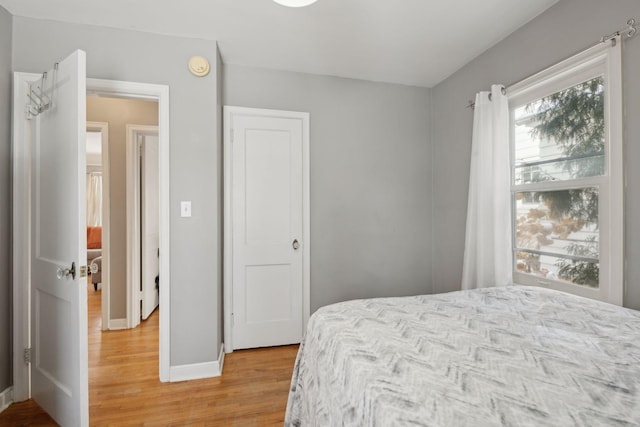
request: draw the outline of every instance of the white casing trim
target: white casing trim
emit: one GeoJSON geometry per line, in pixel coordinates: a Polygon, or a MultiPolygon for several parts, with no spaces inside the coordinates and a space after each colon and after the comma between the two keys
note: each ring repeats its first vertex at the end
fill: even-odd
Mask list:
{"type": "Polygon", "coordinates": [[[223,367],[225,354],[224,349],[224,344],[221,344],[218,360],[210,362],[199,363],[183,365],[171,366],[170,371],[170,381],[172,382],[192,380],[208,378],[221,376],[223,367]]]}
{"type": "Polygon", "coordinates": [[[13,85],[12,159],[13,170],[12,189],[12,231],[12,245],[13,263],[12,268],[13,314],[13,401],[23,401],[29,399],[31,395],[30,386],[30,366],[24,363],[22,356],[23,350],[30,347],[30,247],[31,243],[30,226],[30,178],[31,156],[29,144],[25,143],[29,130],[25,120],[24,109],[19,107],[27,96],[28,82],[36,80],[42,76],[36,74],[15,72],[13,85]]]}

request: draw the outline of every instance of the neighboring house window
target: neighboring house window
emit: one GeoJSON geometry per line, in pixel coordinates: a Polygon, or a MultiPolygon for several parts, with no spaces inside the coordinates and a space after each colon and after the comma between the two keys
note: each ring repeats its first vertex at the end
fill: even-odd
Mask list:
{"type": "Polygon", "coordinates": [[[522,284],[539,285],[621,305],[623,293],[623,183],[620,40],[615,39],[590,49],[509,88],[508,92],[511,117],[512,208],[513,220],[514,282],[522,284]]]}

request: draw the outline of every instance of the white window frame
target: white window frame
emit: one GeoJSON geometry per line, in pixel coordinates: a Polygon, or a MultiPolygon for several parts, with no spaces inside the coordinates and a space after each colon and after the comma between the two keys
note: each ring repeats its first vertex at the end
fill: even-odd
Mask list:
{"type": "MultiPolygon", "coordinates": [[[[624,276],[624,241],[623,156],[622,89],[621,45],[620,36],[599,44],[507,88],[510,112],[511,150],[511,194],[524,191],[562,190],[575,188],[596,187],[599,192],[599,288],[596,289],[563,281],[544,278],[520,272],[516,269],[516,259],[514,251],[513,279],[516,284],[541,286],[619,305],[623,304],[624,276]],[[599,76],[603,76],[605,88],[605,173],[601,176],[568,180],[516,185],[514,179],[515,109],[530,102],[599,76]]],[[[515,252],[515,198],[511,208],[514,216],[513,229],[513,247],[515,252]]]]}

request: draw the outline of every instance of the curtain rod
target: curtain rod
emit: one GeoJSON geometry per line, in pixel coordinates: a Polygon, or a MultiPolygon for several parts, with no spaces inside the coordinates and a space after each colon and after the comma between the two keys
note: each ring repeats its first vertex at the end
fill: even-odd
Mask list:
{"type": "Polygon", "coordinates": [[[600,43],[604,43],[617,37],[622,35],[623,33],[628,37],[626,38],[631,38],[635,35],[640,24],[638,24],[634,18],[627,19],[627,27],[623,29],[617,31],[607,36],[605,36],[600,39],[600,43]]]}
{"type": "MultiPolygon", "coordinates": [[[[634,37],[636,34],[640,25],[634,18],[629,18],[626,23],[627,27],[614,32],[608,35],[601,37],[599,41],[581,50],[576,52],[568,57],[569,58],[594,47],[600,44],[612,41],[614,47],[616,42],[616,38],[625,34],[627,39],[634,37]]],[[[475,101],[469,100],[466,108],[475,109],[475,101]]],[[[538,71],[520,80],[524,80],[538,73],[538,71]]],[[[503,85],[502,93],[506,95],[506,90],[503,85]]],[[[491,100],[491,96],[489,99],[491,100]]]]}

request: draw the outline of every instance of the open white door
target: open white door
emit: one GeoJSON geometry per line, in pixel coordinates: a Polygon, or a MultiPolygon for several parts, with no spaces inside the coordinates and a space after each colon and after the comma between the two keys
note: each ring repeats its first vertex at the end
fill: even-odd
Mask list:
{"type": "Polygon", "coordinates": [[[141,240],[142,262],[141,292],[142,300],[141,315],[142,319],[147,319],[158,305],[159,301],[159,284],[156,280],[159,276],[159,153],[158,135],[144,135],[141,149],[141,240]]]}
{"type": "Polygon", "coordinates": [[[86,85],[86,57],[84,51],[77,51],[58,64],[57,69],[48,71],[46,81],[35,81],[31,87],[44,86],[46,98],[51,99],[51,106],[32,118],[31,136],[32,164],[31,189],[32,199],[31,294],[32,398],[62,426],[88,426],[87,297],[87,278],[81,267],[86,266],[86,183],[85,179],[86,85]]]}

